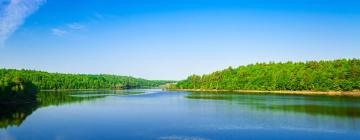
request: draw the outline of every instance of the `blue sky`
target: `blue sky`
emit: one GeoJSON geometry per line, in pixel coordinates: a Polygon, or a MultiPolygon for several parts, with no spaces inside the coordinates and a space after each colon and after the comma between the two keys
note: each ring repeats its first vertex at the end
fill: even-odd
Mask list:
{"type": "Polygon", "coordinates": [[[65,73],[85,73],[96,74],[100,73],[126,75],[151,79],[172,79],[177,80],[184,79],[191,74],[204,74],[231,66],[245,65],[258,62],[279,61],[299,61],[344,58],[360,58],[360,2],[353,0],[0,0],[0,67],[7,68],[22,68],[65,73]]]}

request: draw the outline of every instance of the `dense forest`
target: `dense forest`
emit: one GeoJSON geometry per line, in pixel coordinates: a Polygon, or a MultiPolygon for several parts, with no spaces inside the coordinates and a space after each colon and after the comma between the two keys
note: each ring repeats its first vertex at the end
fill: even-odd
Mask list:
{"type": "Polygon", "coordinates": [[[37,90],[36,86],[31,82],[29,80],[25,80],[22,78],[18,76],[0,76],[0,94],[3,93],[9,93],[16,94],[14,93],[24,94],[35,93],[37,90]]]}
{"type": "Polygon", "coordinates": [[[35,94],[37,91],[37,87],[30,81],[29,81],[17,76],[12,77],[6,76],[0,76],[0,107],[4,104],[24,103],[33,102],[31,101],[35,99],[35,94]]]}
{"type": "Polygon", "coordinates": [[[338,59],[340,60],[324,61],[291,62],[277,63],[272,62],[268,63],[259,63],[242,66],[235,68],[230,67],[224,70],[201,76],[197,75],[193,75],[169,88],[186,89],[225,90],[301,90],[324,91],[351,91],[360,89],[360,59],[338,59]]]}
{"type": "Polygon", "coordinates": [[[98,75],[82,74],[69,74],[51,73],[39,71],[27,70],[1,69],[0,70],[0,92],[18,91],[21,90],[29,88],[22,88],[27,86],[26,84],[33,83],[37,88],[42,90],[53,89],[118,89],[139,88],[143,88],[154,87],[162,85],[174,81],[154,80],[148,80],[126,76],[109,75],[103,74],[98,75]],[[28,81],[23,84],[25,84],[23,87],[22,81],[28,81]]]}

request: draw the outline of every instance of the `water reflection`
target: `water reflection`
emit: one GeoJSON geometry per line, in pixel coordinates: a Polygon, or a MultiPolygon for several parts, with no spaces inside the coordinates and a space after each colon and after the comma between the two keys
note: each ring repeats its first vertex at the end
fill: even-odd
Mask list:
{"type": "Polygon", "coordinates": [[[271,94],[266,95],[262,94],[245,94],[223,93],[209,93],[193,92],[185,97],[189,99],[212,100],[223,100],[236,103],[245,106],[251,110],[256,111],[283,112],[281,113],[300,113],[310,115],[330,116],[334,117],[351,118],[360,118],[360,98],[340,97],[316,96],[285,95],[271,94]]]}
{"type": "Polygon", "coordinates": [[[20,126],[21,124],[26,118],[28,116],[34,111],[37,109],[38,105],[35,101],[31,103],[12,104],[0,104],[0,128],[6,128],[9,126],[20,126]]]}
{"type": "Polygon", "coordinates": [[[85,95],[89,93],[83,92],[83,93],[67,91],[68,92],[41,92],[37,94],[37,101],[40,106],[41,107],[52,106],[56,106],[73,103],[79,103],[85,101],[101,98],[102,98],[108,95],[103,95],[99,94],[99,96],[72,96],[75,95],[85,95]]]}
{"type": "Polygon", "coordinates": [[[79,103],[85,101],[97,99],[104,97],[108,95],[101,95],[100,91],[96,93],[100,93],[98,96],[70,96],[73,95],[85,95],[90,92],[76,92],[72,91],[60,92],[53,92],[47,91],[49,92],[41,92],[36,95],[36,97],[30,96],[25,96],[20,100],[14,96],[14,99],[6,99],[7,101],[0,100],[0,128],[6,128],[12,126],[20,126],[24,120],[36,110],[41,107],[54,106],[65,105],[63,104],[79,103]],[[8,102],[8,100],[12,100],[14,102],[8,102]]]}
{"type": "MultiPolygon", "coordinates": [[[[29,111],[16,111],[22,115],[13,115],[21,121],[13,121],[12,125],[6,124],[8,128],[0,130],[0,140],[9,137],[20,140],[35,139],[148,139],[224,139],[224,136],[228,136],[226,139],[293,139],[359,139],[360,133],[359,98],[330,97],[254,94],[204,94],[184,92],[153,91],[149,90],[142,94],[123,97],[123,91],[82,91],[38,94],[35,107],[26,106],[29,111]],[[34,111],[39,107],[47,107],[34,111]]],[[[7,113],[6,121],[1,122],[10,122],[12,113],[7,113]]]]}

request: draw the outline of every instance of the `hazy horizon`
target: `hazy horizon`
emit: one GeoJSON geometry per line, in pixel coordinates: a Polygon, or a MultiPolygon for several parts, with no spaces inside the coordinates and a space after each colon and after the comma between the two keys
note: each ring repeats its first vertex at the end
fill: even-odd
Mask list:
{"type": "Polygon", "coordinates": [[[170,0],[166,1],[158,0],[80,0],[74,1],[52,0],[0,0],[0,67],[11,69],[30,69],[50,72],[92,74],[112,74],[159,80],[181,80],[192,74],[205,74],[231,66],[235,67],[260,62],[274,62],[321,60],[329,60],[345,58],[359,58],[360,50],[360,2],[355,0],[298,0],[294,1],[286,0],[244,0],[240,1],[230,0],[170,0]]]}

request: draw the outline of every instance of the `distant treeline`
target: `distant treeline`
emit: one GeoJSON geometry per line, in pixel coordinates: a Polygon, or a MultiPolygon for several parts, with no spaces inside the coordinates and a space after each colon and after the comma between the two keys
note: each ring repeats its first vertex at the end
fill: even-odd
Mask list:
{"type": "Polygon", "coordinates": [[[27,88],[22,88],[31,83],[39,89],[44,90],[69,89],[119,89],[140,88],[144,88],[155,87],[174,81],[156,80],[148,80],[126,76],[121,76],[101,74],[100,75],[80,74],[69,74],[51,73],[39,71],[27,70],[1,69],[0,70],[0,92],[18,91],[27,88]]]}
{"type": "Polygon", "coordinates": [[[302,90],[325,91],[351,91],[360,89],[360,59],[338,59],[340,60],[324,61],[291,62],[277,63],[272,62],[268,63],[262,63],[252,64],[245,66],[241,66],[237,68],[232,68],[230,67],[224,70],[215,72],[207,75],[197,76],[199,75],[193,75],[171,87],[171,88],[186,89],[225,90],[302,90]]]}

